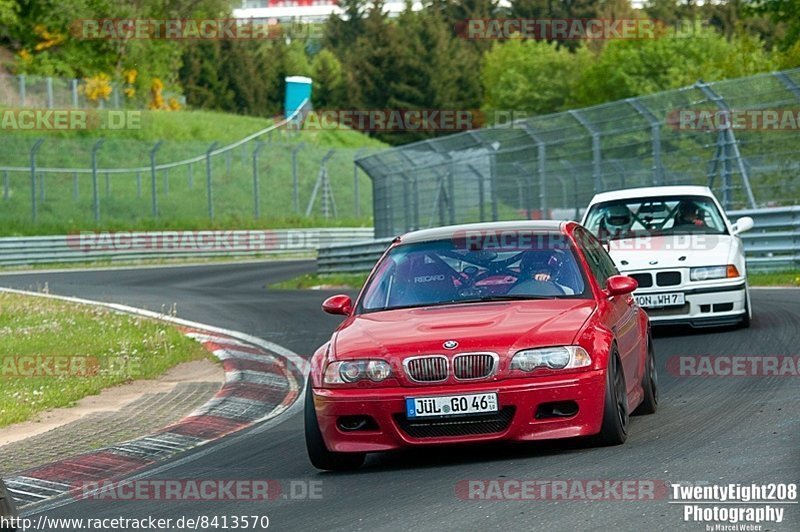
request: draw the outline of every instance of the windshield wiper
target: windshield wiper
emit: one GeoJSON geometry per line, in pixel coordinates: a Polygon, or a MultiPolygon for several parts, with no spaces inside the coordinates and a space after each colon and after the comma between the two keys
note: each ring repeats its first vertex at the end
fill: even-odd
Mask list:
{"type": "Polygon", "coordinates": [[[463,299],[456,302],[457,303],[489,302],[496,301],[528,300],[548,300],[557,299],[558,296],[518,295],[493,295],[479,298],[463,299]]]}

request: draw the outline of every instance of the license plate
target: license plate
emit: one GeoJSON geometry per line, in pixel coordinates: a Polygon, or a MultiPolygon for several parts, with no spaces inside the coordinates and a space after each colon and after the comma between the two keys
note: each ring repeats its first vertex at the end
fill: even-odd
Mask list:
{"type": "Polygon", "coordinates": [[[637,303],[642,307],[648,308],[674,306],[679,306],[685,304],[685,300],[684,293],[680,292],[676,292],[672,293],[650,294],[635,295],[637,303]]]}
{"type": "Polygon", "coordinates": [[[424,417],[476,414],[498,411],[497,393],[484,393],[483,394],[406,398],[406,408],[407,418],[412,419],[424,417]]]}

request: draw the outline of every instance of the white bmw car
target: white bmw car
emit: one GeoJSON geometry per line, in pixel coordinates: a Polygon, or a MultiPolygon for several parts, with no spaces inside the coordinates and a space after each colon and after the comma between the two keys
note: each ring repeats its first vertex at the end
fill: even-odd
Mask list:
{"type": "Polygon", "coordinates": [[[739,234],[752,228],[753,218],[744,217],[731,224],[709,187],[700,186],[662,186],[620,190],[598,194],[592,200],[581,223],[602,241],[608,243],[610,254],[621,272],[637,280],[639,285],[634,295],[639,305],[645,308],[653,324],[679,324],[701,327],[739,325],[748,327],[752,316],[743,245],[739,234]]]}

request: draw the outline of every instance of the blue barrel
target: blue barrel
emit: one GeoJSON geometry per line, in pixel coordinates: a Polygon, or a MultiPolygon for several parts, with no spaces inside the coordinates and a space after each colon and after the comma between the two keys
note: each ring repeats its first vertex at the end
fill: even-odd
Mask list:
{"type": "Polygon", "coordinates": [[[285,78],[286,83],[285,98],[285,117],[287,118],[292,115],[295,111],[301,107],[306,100],[310,100],[312,84],[312,78],[301,76],[290,76],[285,78]]]}

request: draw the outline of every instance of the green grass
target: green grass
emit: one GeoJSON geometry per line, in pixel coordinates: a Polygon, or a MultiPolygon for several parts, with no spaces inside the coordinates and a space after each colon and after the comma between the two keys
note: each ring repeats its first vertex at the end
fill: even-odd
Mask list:
{"type": "Polygon", "coordinates": [[[232,151],[230,157],[223,155],[212,158],[211,171],[214,218],[209,219],[205,161],[157,173],[155,181],[159,214],[153,217],[151,195],[152,177],[148,168],[140,173],[105,174],[101,168],[149,167],[149,152],[156,140],[165,140],[156,156],[157,164],[179,161],[205,153],[212,141],[229,144],[269,125],[272,120],[200,111],[159,112],[144,111],[143,129],[111,131],[6,132],[0,135],[0,159],[2,165],[29,168],[29,150],[37,136],[45,139],[37,155],[37,166],[55,168],[90,168],[92,146],[102,135],[106,141],[97,153],[98,166],[97,187],[100,206],[100,223],[95,223],[93,213],[93,182],[91,174],[47,173],[36,185],[38,211],[36,224],[32,223],[31,177],[29,170],[8,172],[9,196],[5,201],[0,194],[0,236],[58,234],[89,230],[225,229],[331,226],[371,226],[371,180],[362,172],[358,171],[360,216],[355,217],[354,171],[353,158],[386,147],[383,143],[352,130],[296,131],[281,130],[262,138],[265,142],[259,158],[260,218],[255,218],[252,142],[232,151]],[[327,161],[328,175],[337,212],[323,213],[322,190],[318,192],[310,216],[305,215],[323,160],[332,148],[334,153],[327,161]],[[292,152],[297,148],[298,202],[294,205],[292,152]]]}
{"type": "Polygon", "coordinates": [[[84,397],[98,394],[102,389],[134,380],[155,378],[178,363],[211,357],[200,344],[183,335],[171,325],[91,306],[78,305],[44,298],[0,293],[0,427],[24,421],[45,410],[72,405],[84,397]],[[51,361],[64,360],[57,357],[73,357],[71,361],[84,361],[89,374],[80,371],[80,365],[74,366],[58,375],[20,376],[20,368],[24,369],[20,357],[37,356],[51,361]]]}
{"type": "Polygon", "coordinates": [[[767,273],[753,272],[748,273],[748,279],[750,286],[795,286],[800,287],[800,271],[797,270],[793,271],[788,271],[767,273]]]}
{"type": "Polygon", "coordinates": [[[309,289],[322,286],[334,288],[349,289],[360,289],[366,280],[368,273],[358,274],[308,274],[297,277],[270,285],[269,288],[290,290],[295,289],[309,289]]]}

